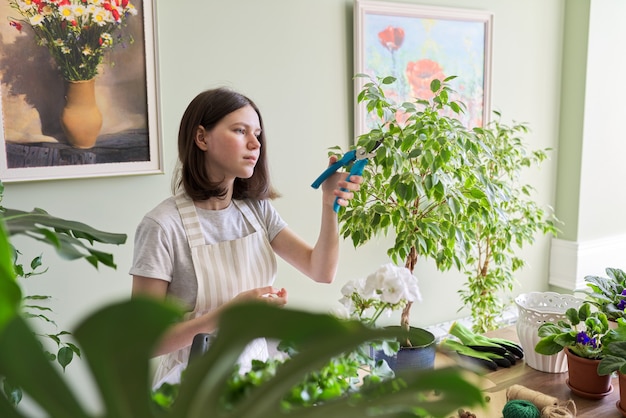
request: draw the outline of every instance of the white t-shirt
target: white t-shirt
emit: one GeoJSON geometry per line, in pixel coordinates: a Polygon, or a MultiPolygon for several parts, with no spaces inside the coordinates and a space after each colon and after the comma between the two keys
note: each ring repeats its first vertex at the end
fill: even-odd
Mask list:
{"type": "MultiPolygon", "coordinates": [[[[174,195],[162,202],[146,214],[136,229],[133,262],[129,274],[159,279],[170,282],[167,295],[183,302],[190,312],[195,307],[197,293],[197,284],[191,254],[186,235],[176,204],[174,195]]],[[[207,210],[196,207],[206,244],[210,244],[242,238],[255,232],[252,226],[237,207],[232,203],[224,210],[207,210]]],[[[247,200],[248,206],[266,232],[269,243],[287,225],[268,200],[247,200]]]]}

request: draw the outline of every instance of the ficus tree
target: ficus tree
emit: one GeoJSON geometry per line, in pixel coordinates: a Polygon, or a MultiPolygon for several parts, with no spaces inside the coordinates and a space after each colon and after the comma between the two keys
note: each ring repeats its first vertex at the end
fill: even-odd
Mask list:
{"type": "Polygon", "coordinates": [[[472,129],[479,140],[491,150],[488,158],[484,159],[484,190],[490,197],[490,210],[470,220],[467,225],[474,231],[473,246],[463,267],[467,280],[464,288],[459,291],[463,304],[470,305],[473,322],[473,330],[480,333],[495,329],[498,325],[497,319],[504,309],[504,304],[499,296],[501,291],[512,290],[515,283],[514,273],[526,265],[525,261],[516,252],[526,244],[532,244],[535,240],[537,233],[556,235],[558,221],[550,207],[543,207],[534,200],[535,189],[530,185],[522,181],[523,171],[531,167],[538,167],[547,157],[548,149],[530,150],[524,140],[524,136],[530,131],[526,123],[515,123],[511,125],[503,123],[499,112],[494,112],[495,118],[484,127],[477,127],[472,129]]]}
{"type": "MultiPolygon", "coordinates": [[[[378,141],[382,141],[364,171],[365,180],[350,205],[339,212],[342,235],[358,247],[378,235],[394,234],[394,243],[386,252],[395,263],[402,263],[413,272],[419,258],[432,259],[441,272],[453,268],[468,273],[471,288],[463,296],[476,316],[489,312],[491,318],[499,313],[500,305],[484,300],[484,292],[491,292],[509,283],[512,276],[499,274],[513,271],[523,264],[509,252],[513,245],[530,240],[536,230],[552,232],[552,224],[538,207],[530,204],[531,200],[521,198],[529,195],[530,186],[519,187],[513,182],[519,169],[516,164],[526,165],[535,160],[542,160],[545,154],[537,152],[527,156],[521,143],[509,132],[510,142],[502,145],[493,130],[504,129],[503,124],[473,129],[464,125],[457,117],[466,107],[464,103],[454,99],[455,93],[449,85],[454,76],[442,80],[434,79],[430,84],[430,96],[399,104],[388,94],[389,86],[396,81],[394,77],[374,77],[358,74],[369,79],[358,94],[358,102],[365,106],[375,125],[358,137],[356,145],[371,150],[378,141]],[[515,224],[512,219],[517,218],[521,209],[526,218],[515,224]],[[472,269],[480,262],[478,273],[472,269]]],[[[411,304],[407,304],[401,315],[401,325],[409,328],[411,304]]],[[[330,152],[337,152],[341,148],[335,147],[330,152]]]]}
{"type": "MultiPolygon", "coordinates": [[[[340,212],[341,232],[345,238],[349,237],[355,246],[360,246],[376,235],[392,232],[396,240],[386,252],[394,262],[401,262],[412,272],[420,257],[434,260],[439,270],[446,271],[453,267],[461,269],[472,247],[473,230],[466,226],[475,215],[489,211],[491,204],[483,189],[485,170],[478,162],[483,154],[490,152],[454,115],[462,111],[465,104],[452,100],[453,92],[448,83],[453,77],[442,80],[433,80],[429,86],[433,97],[399,104],[386,95],[385,88],[396,81],[393,77],[369,79],[358,96],[358,103],[364,103],[369,114],[374,116],[376,126],[358,137],[357,144],[371,150],[376,141],[383,141],[363,173],[365,180],[350,206],[340,212]]],[[[401,315],[401,326],[409,327],[411,304],[407,304],[401,315]]]]}

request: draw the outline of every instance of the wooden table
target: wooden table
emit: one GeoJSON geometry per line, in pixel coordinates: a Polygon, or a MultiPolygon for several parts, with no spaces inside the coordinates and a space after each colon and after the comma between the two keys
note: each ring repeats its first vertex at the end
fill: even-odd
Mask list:
{"type": "MultiPolygon", "coordinates": [[[[497,418],[502,417],[501,411],[506,399],[506,390],[514,384],[521,385],[528,388],[554,397],[564,402],[570,399],[576,403],[577,417],[612,418],[621,418],[622,414],[616,409],[616,404],[619,400],[619,386],[617,377],[612,378],[613,392],[600,400],[592,400],[583,398],[573,393],[566,384],[568,373],[548,373],[539,371],[532,368],[523,361],[520,361],[510,368],[499,368],[495,371],[484,374],[485,382],[480,382],[490,399],[489,403],[492,403],[486,411],[481,412],[472,410],[478,418],[497,418]]],[[[519,342],[514,325],[487,333],[487,335],[519,342]]]]}

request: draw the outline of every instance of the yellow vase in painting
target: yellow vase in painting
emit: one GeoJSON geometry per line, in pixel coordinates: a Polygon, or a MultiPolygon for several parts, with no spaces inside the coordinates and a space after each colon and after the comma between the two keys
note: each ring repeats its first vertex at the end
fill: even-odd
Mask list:
{"type": "Polygon", "coordinates": [[[66,104],[61,115],[61,122],[68,142],[75,148],[89,149],[95,145],[102,126],[102,115],[97,105],[95,93],[95,79],[81,81],[67,81],[66,104]]]}

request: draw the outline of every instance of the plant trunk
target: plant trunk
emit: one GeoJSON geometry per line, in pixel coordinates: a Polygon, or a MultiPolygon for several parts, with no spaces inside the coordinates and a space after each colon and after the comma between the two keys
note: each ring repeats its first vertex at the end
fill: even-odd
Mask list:
{"type": "Polygon", "coordinates": [[[415,246],[412,246],[410,250],[405,263],[405,267],[410,270],[411,273],[413,273],[415,266],[417,262],[417,252],[415,246]]]}
{"type": "MultiPolygon", "coordinates": [[[[408,302],[402,311],[401,316],[401,326],[406,330],[408,335],[410,328],[410,311],[412,306],[412,302],[408,302]]],[[[405,263],[405,267],[412,273],[413,273],[415,266],[417,262],[417,252],[415,247],[413,245],[410,250],[405,263]]],[[[408,336],[406,340],[403,344],[403,346],[408,347],[413,347],[408,336]]]]}

